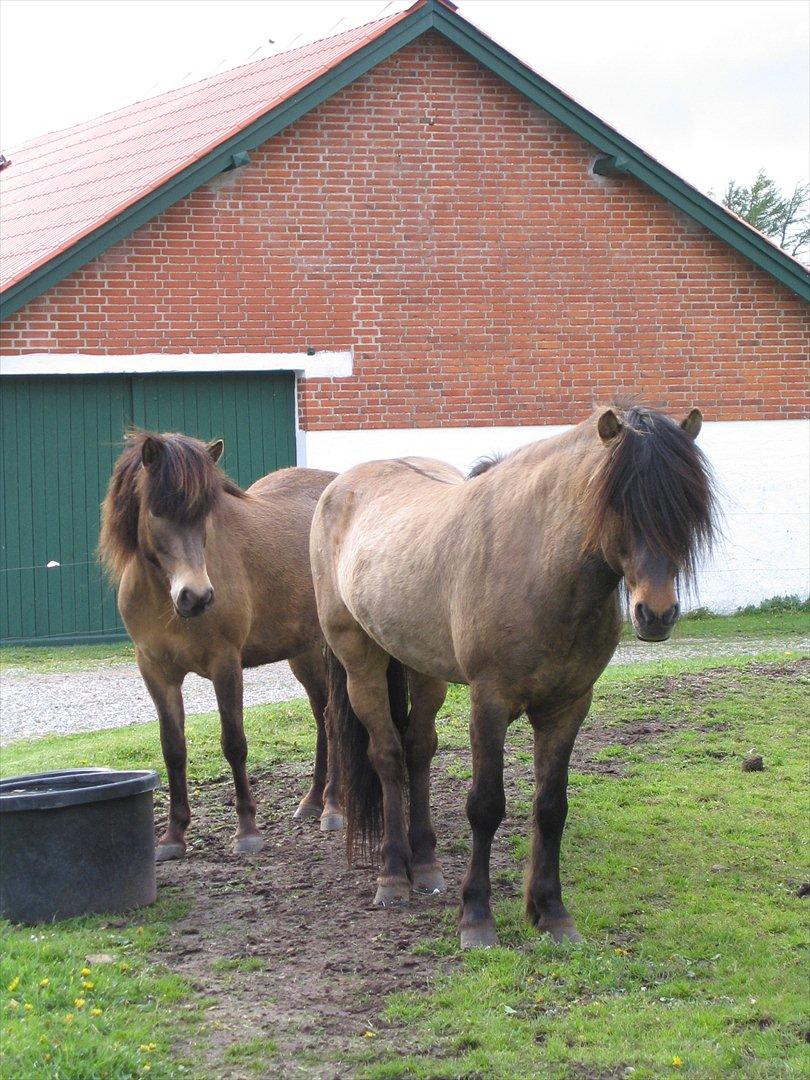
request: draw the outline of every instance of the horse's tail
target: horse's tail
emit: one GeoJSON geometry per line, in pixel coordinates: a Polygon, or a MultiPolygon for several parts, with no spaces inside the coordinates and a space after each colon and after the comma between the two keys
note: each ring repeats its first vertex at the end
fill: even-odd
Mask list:
{"type": "MultiPolygon", "coordinates": [[[[356,839],[362,852],[367,852],[373,862],[377,842],[381,834],[382,816],[382,790],[379,778],[368,756],[369,737],[366,729],[353,710],[348,695],[346,670],[328,646],[326,650],[330,724],[338,744],[346,825],[347,854],[351,865],[356,839]]],[[[389,704],[393,721],[403,741],[408,721],[408,688],[407,669],[398,661],[391,657],[387,672],[389,704]]]]}

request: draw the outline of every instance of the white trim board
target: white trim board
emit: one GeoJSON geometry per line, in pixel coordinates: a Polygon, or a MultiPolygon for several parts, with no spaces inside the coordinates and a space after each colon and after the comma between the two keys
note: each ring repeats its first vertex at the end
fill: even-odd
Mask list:
{"type": "Polygon", "coordinates": [[[230,372],[237,373],[291,371],[301,378],[344,378],[352,375],[353,359],[351,351],[321,351],[310,355],[306,353],[172,353],[117,355],[105,355],[82,353],[37,353],[18,356],[0,356],[0,376],[135,374],[230,372]]]}

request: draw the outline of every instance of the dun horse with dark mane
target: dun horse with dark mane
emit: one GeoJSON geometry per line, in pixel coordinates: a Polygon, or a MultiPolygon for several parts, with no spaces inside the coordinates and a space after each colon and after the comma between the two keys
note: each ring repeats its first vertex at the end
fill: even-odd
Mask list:
{"type": "Polygon", "coordinates": [[[319,728],[313,786],[298,808],[297,816],[321,816],[322,829],[339,827],[342,821],[334,755],[329,755],[324,717],[326,694],[323,645],[317,618],[308,557],[308,534],[317,499],[335,474],[305,469],[287,469],[264,477],[244,492],[215,465],[223,450],[222,440],[207,444],[180,434],[132,433],[116,465],[103,506],[99,552],[118,588],[118,606],[135,647],[138,666],[157,710],[170,790],[169,822],[156,850],[159,861],[184,855],[189,821],[182,681],[190,671],[213,681],[221,720],[223,751],[233,771],[238,825],[234,845],[236,852],[255,852],[263,847],[246,768],[247,748],[243,723],[243,668],[286,659],[307,692],[319,728]]]}
{"type": "Polygon", "coordinates": [[[593,686],[618,644],[621,621],[620,581],[626,582],[632,626],[644,641],[666,640],[679,616],[676,579],[694,568],[698,554],[713,538],[714,499],[707,465],[695,442],[702,416],[695,408],[680,425],[652,409],[613,407],[601,411],[563,435],[527,446],[466,480],[451,467],[422,459],[373,462],[346,471],[325,490],[312,523],[311,553],[319,616],[330,649],[330,688],[347,776],[348,842],[359,832],[367,840],[382,813],[382,862],[376,904],[407,903],[410,888],[443,889],[429,809],[429,767],[436,745],[434,720],[449,681],[470,684],[473,779],[466,807],[473,834],[472,854],[462,889],[461,938],[464,946],[487,946],[497,941],[490,904],[489,850],[505,809],[503,766],[506,729],[525,710],[533,728],[535,787],[531,864],[525,881],[528,919],[558,939],[579,937],[562,899],[559,872],[560,843],[567,811],[566,789],[570,752],[591,703],[593,686]],[[410,824],[407,828],[403,791],[406,768],[410,783],[410,824]],[[412,705],[407,712],[405,667],[412,705]]]}

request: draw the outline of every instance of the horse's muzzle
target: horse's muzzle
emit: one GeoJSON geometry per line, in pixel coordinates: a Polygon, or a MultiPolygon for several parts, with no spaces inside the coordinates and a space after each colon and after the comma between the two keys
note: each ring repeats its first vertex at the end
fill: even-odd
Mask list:
{"type": "Polygon", "coordinates": [[[673,605],[666,611],[660,614],[654,613],[645,603],[637,603],[633,609],[632,618],[633,626],[636,634],[639,639],[646,642],[661,642],[667,640],[670,636],[678,618],[680,609],[677,603],[673,605]]]}
{"type": "Polygon", "coordinates": [[[198,594],[189,589],[185,588],[180,591],[175,602],[175,609],[182,618],[192,618],[200,615],[210,608],[214,600],[214,592],[212,588],[208,588],[204,593],[198,594]]]}

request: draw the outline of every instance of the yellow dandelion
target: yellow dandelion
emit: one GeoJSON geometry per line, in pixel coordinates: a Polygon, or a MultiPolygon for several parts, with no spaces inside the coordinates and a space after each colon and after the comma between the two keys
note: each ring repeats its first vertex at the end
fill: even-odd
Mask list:
{"type": "Polygon", "coordinates": [[[44,978],[40,980],[39,985],[40,988],[47,988],[50,984],[50,978],[44,978]]]}
{"type": "Polygon", "coordinates": [[[19,1002],[14,999],[10,999],[6,1006],[10,1010],[15,1010],[19,1008],[19,1002]]]}
{"type": "Polygon", "coordinates": [[[86,1003],[86,999],[77,996],[73,1003],[75,1008],[78,1010],[82,1009],[86,1003]]]}
{"type": "Polygon", "coordinates": [[[371,1030],[366,1030],[364,1033],[364,1038],[370,1039],[376,1037],[376,1033],[371,1030]]]}
{"type": "Polygon", "coordinates": [[[28,1012],[32,1011],[34,1006],[30,1003],[25,1002],[24,1006],[24,1010],[28,1012]]]}
{"type": "Polygon", "coordinates": [[[64,1022],[66,1023],[70,1023],[72,1022],[74,1018],[74,1014],[70,1013],[66,1013],[64,1017],[64,1022]]]}
{"type": "Polygon", "coordinates": [[[148,1045],[148,1051],[150,1052],[154,1052],[157,1048],[157,1044],[150,1042],[148,1045]]]}
{"type": "Polygon", "coordinates": [[[12,993],[19,987],[20,983],[20,976],[16,976],[7,984],[7,990],[12,993]]]}
{"type": "Polygon", "coordinates": [[[672,1059],[672,1065],[677,1068],[680,1068],[683,1064],[683,1059],[676,1055],[672,1059]]]}
{"type": "Polygon", "coordinates": [[[614,948],[614,953],[618,956],[627,956],[630,952],[625,948],[619,947],[614,948]]]}
{"type": "Polygon", "coordinates": [[[142,1067],[142,1072],[147,1073],[151,1071],[151,1064],[149,1063],[145,1063],[142,1067]]]}
{"type": "Polygon", "coordinates": [[[98,1016],[102,1015],[103,1009],[95,1007],[90,1010],[90,1015],[94,1017],[98,1017],[98,1016]]]}
{"type": "Polygon", "coordinates": [[[119,970],[122,972],[126,972],[130,970],[131,965],[125,962],[119,963],[119,970]]]}
{"type": "Polygon", "coordinates": [[[89,980],[84,980],[81,987],[85,990],[92,990],[95,985],[93,981],[89,980]]]}
{"type": "Polygon", "coordinates": [[[89,977],[91,973],[91,969],[85,965],[80,972],[81,976],[85,977],[89,977]]]}
{"type": "Polygon", "coordinates": [[[138,934],[143,934],[144,932],[144,927],[142,926],[138,926],[136,932],[138,934]]]}
{"type": "Polygon", "coordinates": [[[51,1053],[46,1053],[43,1057],[43,1061],[48,1062],[50,1062],[52,1057],[51,1053]]]}

